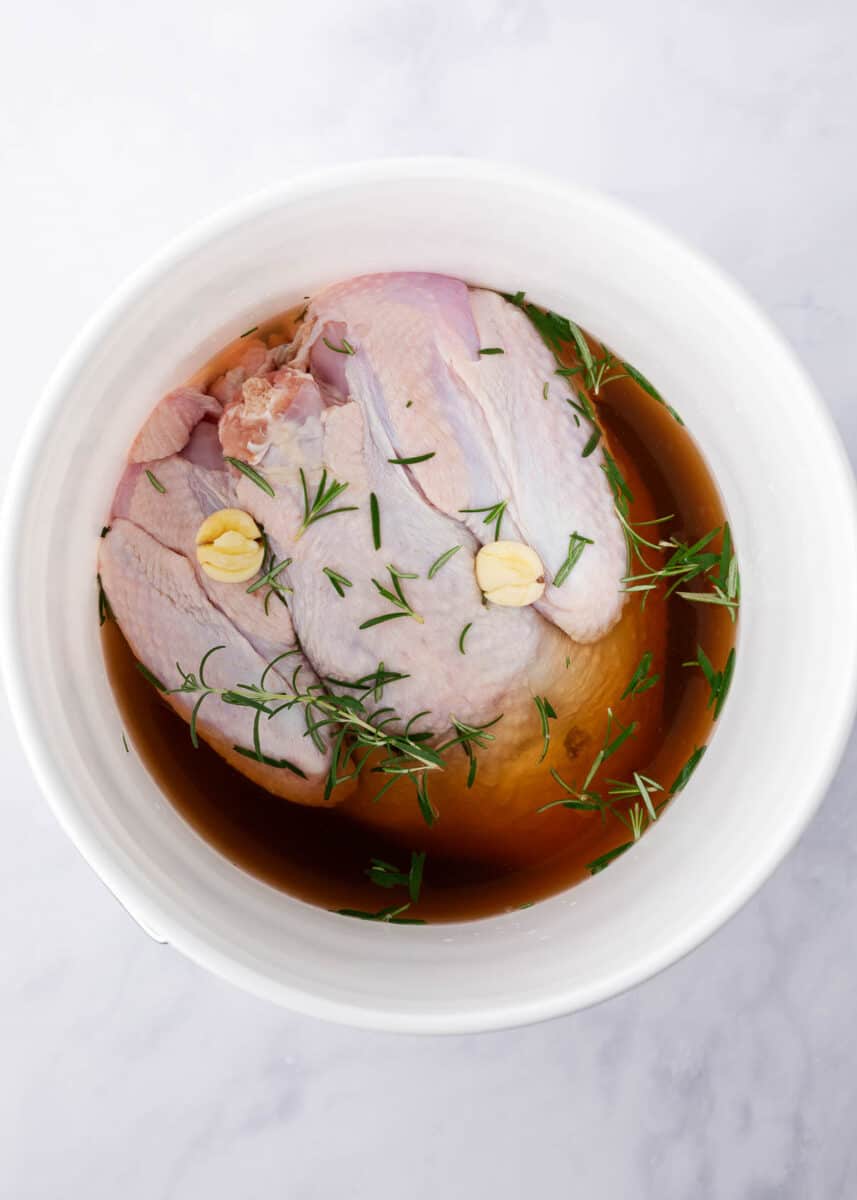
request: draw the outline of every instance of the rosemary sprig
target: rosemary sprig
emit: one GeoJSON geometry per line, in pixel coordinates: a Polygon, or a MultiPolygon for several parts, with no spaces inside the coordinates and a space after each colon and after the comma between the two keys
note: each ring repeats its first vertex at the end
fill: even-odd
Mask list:
{"type": "MultiPolygon", "coordinates": [[[[588,389],[596,397],[607,384],[624,377],[631,379],[658,403],[665,407],[680,425],[685,424],[676,410],[668,404],[645,376],[626,360],[619,363],[608,349],[596,360],[582,330],[573,322],[553,312],[545,311],[525,301],[523,291],[504,297],[525,312],[558,362],[557,374],[569,378],[580,375],[588,389]],[[573,346],[579,362],[577,366],[565,367],[560,358],[564,346],[573,346]]],[[[630,524],[628,506],[633,498],[612,456],[604,448],[602,464],[614,489],[614,498],[627,543],[629,563],[642,544],[630,524]]],[[[725,579],[713,585],[713,592],[679,592],[682,598],[691,602],[719,604],[727,608],[734,621],[738,604],[736,576],[733,592],[727,588],[725,579]]],[[[579,425],[581,416],[592,422],[593,430],[582,451],[583,458],[591,455],[602,441],[602,432],[588,397],[578,389],[578,400],[566,397],[574,412],[575,422],[579,425]]],[[[643,604],[646,597],[644,588],[633,586],[628,589],[643,591],[643,604]]]]}
{"type": "MultiPolygon", "coordinates": [[[[406,676],[385,671],[379,663],[379,671],[353,686],[367,685],[359,695],[332,695],[317,683],[301,689],[299,682],[300,665],[293,671],[289,687],[272,690],[267,684],[268,674],[281,662],[300,651],[293,649],[275,657],[266,666],[257,684],[240,683],[228,688],[213,687],[204,677],[207,660],[221,647],[213,647],[204,655],[196,672],[186,672],[177,664],[181,680],[178,686],[169,689],[140,663],[137,667],[153,686],[165,694],[195,694],[197,698],[192,714],[191,737],[196,746],[196,718],[202,704],[211,696],[231,706],[251,708],[254,712],[254,747],[252,752],[240,748],[241,752],[263,761],[258,731],[262,719],[273,719],[283,710],[302,707],[306,713],[307,733],[319,749],[326,748],[320,733],[325,728],[333,732],[332,759],[326,787],[326,796],[336,786],[360,772],[371,752],[382,751],[387,755],[372,769],[388,774],[404,774],[416,779],[431,770],[444,769],[447,765],[440,751],[426,744],[433,736],[430,731],[419,734],[391,726],[403,724],[390,707],[371,710],[366,702],[379,686],[379,682],[406,676]],[[359,749],[367,752],[350,773],[341,776],[359,749]]],[[[274,765],[279,765],[285,760],[274,760],[274,765]]]]}
{"type": "Polygon", "coordinates": [[[534,702],[538,713],[543,741],[542,752],[538,760],[540,764],[545,758],[549,749],[551,735],[548,721],[557,719],[557,714],[547,697],[534,696],[534,702]]]}
{"type": "Polygon", "coordinates": [[[735,648],[731,648],[722,670],[716,671],[701,645],[697,645],[697,658],[683,664],[687,667],[699,666],[710,688],[708,707],[714,704],[714,720],[718,718],[728,693],[735,665],[735,648]]]}
{"type": "Polygon", "coordinates": [[[590,368],[581,366],[570,368],[560,367],[555,374],[567,377],[572,377],[579,374],[585,374],[587,385],[594,395],[598,396],[603,387],[610,383],[623,377],[624,372],[616,371],[612,374],[607,374],[616,362],[615,356],[610,352],[605,350],[603,357],[596,359],[594,357],[590,368]]]}
{"type": "Polygon", "coordinates": [[[502,719],[502,713],[493,719],[480,726],[470,725],[451,717],[451,722],[454,732],[454,736],[438,748],[440,753],[445,753],[457,745],[461,746],[468,760],[468,774],[466,784],[467,789],[472,788],[476,778],[478,765],[475,749],[486,749],[489,743],[495,741],[495,735],[487,732],[502,719]]]}
{"type": "Polygon", "coordinates": [[[433,451],[408,457],[401,457],[391,458],[386,461],[393,465],[410,465],[424,462],[434,457],[436,452],[433,451]]]}
{"type": "Polygon", "coordinates": [[[136,661],[135,666],[138,671],[143,677],[148,682],[157,690],[162,693],[168,693],[167,686],[152,672],[141,662],[136,661]]]}
{"type": "Polygon", "coordinates": [[[431,565],[427,573],[427,578],[432,579],[443,566],[461,549],[461,545],[457,545],[442,553],[431,565]]]}
{"type": "Polygon", "coordinates": [[[593,876],[599,873],[603,870],[635,844],[634,839],[620,845],[606,852],[590,862],[586,864],[586,868],[593,876]]]}
{"type": "Polygon", "coordinates": [[[654,822],[657,818],[657,811],[652,799],[652,793],[662,792],[663,788],[658,782],[637,772],[632,772],[632,783],[625,783],[614,780],[609,781],[608,795],[615,800],[625,800],[637,796],[641,798],[645,806],[650,821],[654,822]]]}
{"type": "Polygon", "coordinates": [[[711,530],[691,545],[671,537],[656,544],[644,539],[630,526],[626,526],[634,540],[636,556],[646,570],[626,576],[623,582],[626,591],[647,593],[666,581],[670,581],[666,591],[667,597],[674,592],[682,598],[693,602],[713,604],[725,607],[734,622],[739,604],[740,584],[737,562],[733,552],[729,527],[725,525],[711,530]],[[652,568],[643,554],[642,547],[671,552],[662,567],[652,568]],[[682,590],[695,579],[704,579],[711,587],[710,591],[690,591],[682,590]],[[723,536],[720,552],[712,550],[711,544],[721,532],[723,536]]]}
{"type": "Polygon", "coordinates": [[[373,913],[347,908],[332,910],[338,915],[370,921],[376,921],[390,924],[411,925],[422,925],[426,924],[425,920],[413,918],[404,918],[400,915],[407,911],[411,906],[410,902],[401,905],[384,908],[373,913]]]}
{"type": "Polygon", "coordinates": [[[375,493],[370,493],[370,512],[372,535],[374,548],[377,552],[381,547],[381,537],[380,514],[378,500],[375,493]]]}
{"type": "Polygon", "coordinates": [[[365,872],[371,882],[381,887],[389,889],[400,886],[407,887],[411,903],[418,903],[422,882],[426,852],[412,852],[408,872],[403,872],[393,865],[377,858],[372,858],[370,867],[365,872]]]}
{"type": "Polygon", "coordinates": [[[307,779],[305,772],[289,760],[285,759],[277,759],[266,755],[255,749],[249,749],[238,745],[234,745],[233,750],[243,756],[274,768],[278,768],[287,769],[301,778],[307,779]]]}
{"type": "Polygon", "coordinates": [[[700,762],[706,750],[706,745],[695,749],[679,772],[669,791],[671,797],[676,795],[683,790],[700,762]]]}
{"type": "Polygon", "coordinates": [[[593,545],[594,541],[582,535],[575,531],[570,535],[568,552],[565,560],[558,570],[553,581],[553,586],[558,588],[563,585],[582,554],[587,545],[593,545]]]}
{"type": "Polygon", "coordinates": [[[428,782],[425,772],[417,774],[412,773],[411,777],[415,787],[419,810],[426,824],[431,828],[439,817],[431,801],[428,792],[428,782]]]}
{"type": "Polygon", "coordinates": [[[380,703],[384,689],[390,683],[409,678],[409,674],[388,670],[383,662],[379,662],[377,669],[372,673],[354,681],[344,681],[331,677],[327,677],[325,682],[334,687],[340,687],[359,692],[365,697],[371,694],[376,702],[380,703]]]}
{"type": "Polygon", "coordinates": [[[623,745],[626,740],[634,734],[638,726],[636,721],[623,727],[613,713],[612,708],[607,708],[607,723],[603,745],[596,755],[585,778],[582,789],[585,792],[605,761],[609,759],[623,745]],[[613,730],[614,723],[620,731],[614,735],[613,730]]]}
{"type": "Polygon", "coordinates": [[[247,594],[252,594],[266,586],[270,589],[265,598],[265,610],[267,615],[270,597],[272,593],[276,594],[281,601],[285,604],[285,595],[290,593],[294,590],[278,582],[278,575],[289,566],[293,560],[289,558],[277,562],[273,561],[272,553],[270,565],[263,566],[263,574],[252,584],[246,588],[247,594]]]}
{"type": "Polygon", "coordinates": [[[684,421],[675,409],[667,403],[645,376],[629,363],[626,361],[621,364],[626,374],[632,378],[646,393],[667,409],[679,425],[684,425],[684,421]]]}
{"type": "Polygon", "coordinates": [[[338,353],[350,356],[356,353],[354,347],[343,337],[340,346],[336,346],[331,343],[325,335],[322,338],[323,343],[331,350],[338,353]]]}
{"type": "Polygon", "coordinates": [[[508,504],[508,500],[503,500],[493,505],[480,508],[474,508],[460,509],[459,512],[469,514],[486,514],[482,523],[486,525],[495,524],[494,541],[499,540],[500,529],[502,520],[508,504]]]}
{"type": "Polygon", "coordinates": [[[299,468],[304,507],[303,519],[295,540],[299,539],[308,528],[318,520],[340,513],[356,510],[358,506],[345,506],[331,509],[330,506],[349,486],[347,482],[342,483],[332,479],[327,484],[327,470],[323,469],[314,498],[310,499],[306,478],[303,468],[299,468]]]}
{"type": "Polygon", "coordinates": [[[150,469],[146,469],[145,473],[148,480],[154,489],[160,493],[165,494],[167,490],[166,488],[150,469]]]}
{"type": "Polygon", "coordinates": [[[660,674],[649,675],[653,661],[653,653],[646,650],[620,698],[621,699],[642,694],[650,688],[656,685],[660,678],[660,674]]]}
{"type": "Polygon", "coordinates": [[[239,459],[229,456],[225,456],[225,461],[229,463],[246,477],[270,497],[274,499],[275,495],[274,488],[262,474],[249,464],[239,459]]]}
{"type": "Polygon", "coordinates": [[[353,586],[352,582],[344,576],[329,567],[324,567],[323,572],[328,578],[337,594],[341,597],[345,596],[345,588],[349,588],[353,586]]]}
{"type": "Polygon", "coordinates": [[[102,627],[106,621],[115,620],[115,615],[110,604],[99,573],[96,577],[98,593],[98,610],[99,626],[102,627]]]}
{"type": "Polygon", "coordinates": [[[400,571],[390,564],[387,568],[391,578],[392,591],[373,578],[372,582],[378,592],[394,606],[396,611],[379,615],[363,622],[359,627],[361,631],[387,621],[404,617],[414,618],[419,624],[424,624],[424,618],[413,609],[405,597],[401,584],[402,579],[418,579],[418,574],[400,571]]]}
{"type": "Polygon", "coordinates": [[[600,812],[604,817],[609,807],[598,792],[574,788],[563,779],[555,768],[550,768],[550,774],[563,790],[566,795],[558,800],[549,802],[537,809],[539,814],[555,807],[561,807],[577,811],[590,812],[600,812]]]}
{"type": "Polygon", "coordinates": [[[577,325],[568,319],[550,311],[543,310],[525,300],[523,291],[513,295],[504,293],[504,298],[522,309],[535,327],[550,350],[558,357],[564,346],[573,344],[582,365],[589,388],[594,384],[595,361],[590,348],[583,333],[577,325]]]}

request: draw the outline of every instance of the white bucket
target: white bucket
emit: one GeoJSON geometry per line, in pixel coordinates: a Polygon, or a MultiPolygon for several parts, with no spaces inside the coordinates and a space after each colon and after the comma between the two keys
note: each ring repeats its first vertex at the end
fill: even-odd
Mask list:
{"type": "Polygon", "coordinates": [[[826,410],[789,350],[751,302],[710,264],[647,222],[607,199],[516,170],[465,161],[427,159],[359,164],[293,180],[214,218],[173,244],[111,300],[65,357],[39,406],[16,461],[3,524],[2,617],[3,666],[22,741],[58,819],[96,871],[139,922],[202,965],[260,995],[314,1015],[389,1030],[440,1032],[482,1030],[538,1020],[589,1005],[640,981],[692,949],[738,909],[791,848],[825,792],[852,722],[857,678],[857,522],[852,474],[826,410]],[[129,442],[156,398],[191,374],[223,343],[331,281],[358,273],[394,269],[434,270],[529,296],[572,317],[626,355],[681,409],[724,493],[742,567],[743,605],[734,685],[708,752],[689,786],[635,849],[588,883],[522,912],[467,924],[407,928],[342,919],[286,896],[241,872],[205,843],[165,800],[133,754],[126,754],[100,651],[94,578],[96,543],[129,442]]]}

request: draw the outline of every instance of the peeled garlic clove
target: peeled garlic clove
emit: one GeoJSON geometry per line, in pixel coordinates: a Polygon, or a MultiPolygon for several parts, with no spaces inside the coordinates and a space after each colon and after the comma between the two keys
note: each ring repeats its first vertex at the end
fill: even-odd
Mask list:
{"type": "Polygon", "coordinates": [[[477,554],[475,562],[477,582],[488,600],[502,606],[521,607],[534,603],[543,595],[545,588],[544,570],[540,558],[532,548],[523,543],[512,541],[498,541],[483,546],[477,554]]]}
{"type": "Polygon", "coordinates": [[[252,517],[246,512],[236,509],[223,509],[211,514],[201,525],[197,533],[197,558],[202,569],[210,578],[223,582],[245,582],[258,573],[264,559],[264,549],[261,532],[252,517]]]}
{"type": "Polygon", "coordinates": [[[204,520],[197,531],[196,540],[197,545],[212,543],[222,534],[230,531],[238,533],[251,540],[260,539],[262,535],[255,521],[249,513],[235,508],[225,508],[212,513],[204,520]]]}

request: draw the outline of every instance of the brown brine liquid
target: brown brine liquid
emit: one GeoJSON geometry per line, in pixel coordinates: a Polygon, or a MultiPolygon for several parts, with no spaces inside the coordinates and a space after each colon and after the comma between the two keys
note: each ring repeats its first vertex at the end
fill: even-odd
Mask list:
{"type": "MultiPolygon", "coordinates": [[[[114,620],[102,626],[104,659],[130,744],[168,800],[203,838],[237,866],[278,889],[323,908],[371,912],[408,902],[406,888],[381,889],[366,876],[371,859],[381,859],[407,874],[412,851],[426,852],[420,899],[402,915],[430,922],[474,919],[523,908],[589,877],[588,864],[631,838],[628,828],[615,817],[557,807],[539,814],[538,808],[564,794],[545,768],[533,780],[528,811],[511,819],[491,821],[492,806],[502,813],[502,796],[480,794],[479,784],[465,791],[460,772],[450,784],[433,772],[430,793],[440,818],[432,828],[411,819],[418,802],[406,780],[392,788],[377,806],[370,802],[386,778],[364,771],[356,795],[337,808],[310,808],[275,797],[231,768],[204,743],[193,749],[187,725],[136,670],[134,657],[114,620]],[[389,803],[392,819],[386,824],[382,806],[389,803]]],[[[636,719],[639,727],[622,749],[622,762],[607,761],[589,785],[607,791],[610,779],[630,780],[633,771],[660,782],[666,790],[651,797],[659,805],[695,749],[707,745],[714,722],[711,690],[698,666],[691,666],[701,645],[716,670],[722,669],[735,642],[736,627],[725,607],[664,597],[664,583],[647,599],[647,619],[658,648],[652,670],[660,673],[656,704],[618,694],[606,700],[623,726],[636,719]]],[[[636,524],[672,513],[672,521],[642,529],[651,541],[672,534],[690,545],[727,520],[717,487],[689,432],[630,376],[609,381],[595,401],[607,445],[634,494],[630,520],[636,524]]],[[[548,760],[572,786],[580,787],[600,746],[557,722],[553,737],[561,737],[562,757],[548,760]]],[[[232,365],[247,345],[241,338],[224,349],[188,382],[204,388],[232,365]]],[[[292,339],[300,307],[250,332],[271,347],[292,339]]],[[[692,788],[663,809],[660,821],[693,804],[692,788]]],[[[538,718],[534,708],[534,749],[539,751],[538,718]]],[[[642,597],[631,594],[622,621],[642,597]]],[[[549,697],[561,716],[562,694],[549,697]]],[[[664,560],[646,550],[653,566],[664,560]]],[[[720,550],[720,535],[709,548],[720,550]]]]}

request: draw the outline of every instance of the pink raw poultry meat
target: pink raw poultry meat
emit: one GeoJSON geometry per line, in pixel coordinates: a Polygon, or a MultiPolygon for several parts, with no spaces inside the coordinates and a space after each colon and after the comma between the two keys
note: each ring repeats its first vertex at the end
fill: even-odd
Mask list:
{"type": "Polygon", "coordinates": [[[181,451],[187,443],[192,430],[205,417],[219,418],[222,409],[217,400],[193,388],[181,387],[164,396],[149,416],[133,442],[129,454],[129,462],[145,462],[160,459],[181,451]]]}
{"type": "Polygon", "coordinates": [[[547,571],[548,587],[537,608],[579,643],[599,640],[619,619],[624,600],[621,581],[626,572],[626,550],[599,448],[585,455],[594,429],[565,402],[570,393],[568,381],[555,375],[556,362],[524,313],[494,292],[469,288],[458,280],[430,274],[395,274],[359,277],[326,289],[311,302],[300,334],[295,366],[305,366],[340,394],[349,394],[385,435],[394,455],[407,458],[434,453],[410,468],[417,486],[436,508],[466,525],[482,543],[494,539],[494,526],[483,511],[505,501],[501,536],[524,542],[537,551],[547,571]],[[592,540],[560,589],[550,584],[566,557],[573,532],[592,540]],[[357,351],[347,356],[330,351],[344,340],[357,351]],[[486,347],[503,353],[481,355],[486,347]]]}
{"type": "MultiPolygon", "coordinates": [[[[182,388],[163,400],[137,439],[115,499],[113,527],[101,546],[102,581],[126,638],[144,665],[174,685],[176,659],[191,671],[211,645],[226,645],[210,662],[219,687],[258,680],[267,662],[288,650],[292,666],[268,676],[280,691],[297,664],[302,682],[347,695],[349,684],[383,669],[395,675],[376,702],[393,706],[393,730],[413,720],[440,737],[457,725],[493,722],[494,750],[480,769],[483,786],[502,779],[509,811],[529,802],[540,724],[534,696],[566,694],[551,754],[564,754],[563,739],[596,736],[610,690],[634,668],[643,622],[622,620],[625,546],[598,450],[583,456],[591,431],[564,401],[568,384],[555,376],[553,359],[521,311],[498,296],[438,275],[367,276],[327,289],[312,302],[294,346],[269,350],[261,340],[246,345],[241,362],[214,381],[213,397],[182,388]],[[263,591],[212,580],[195,563],[195,532],[206,515],[224,506],[245,509],[263,527],[274,561],[292,560],[276,579],[293,590],[287,611],[276,598],[266,611],[263,591]],[[537,608],[509,609],[486,604],[475,579],[474,560],[480,545],[495,536],[483,513],[463,513],[505,502],[501,534],[531,544],[544,562],[549,586],[537,608]],[[592,540],[562,588],[550,586],[575,531],[592,540]],[[333,503],[311,512],[320,486],[345,485],[333,503]],[[224,462],[224,455],[258,468],[265,487],[224,462]],[[381,542],[374,546],[371,497],[380,510],[381,542]],[[163,489],[154,489],[146,474],[145,449],[163,489]],[[456,551],[433,578],[428,568],[453,547],[456,551]],[[433,457],[409,465],[394,461],[428,453],[433,457]],[[505,353],[479,355],[487,345],[505,353]]],[[[264,755],[295,763],[307,778],[238,755],[232,747],[252,744],[252,713],[208,698],[199,731],[231,764],[273,792],[307,803],[318,803],[331,754],[314,746],[299,706],[264,722],[264,755]]],[[[193,700],[181,694],[170,701],[187,720],[193,700]]],[[[352,782],[335,789],[330,801],[347,800],[352,782]]],[[[393,820],[411,822],[411,810],[393,820]]],[[[375,822],[374,809],[359,816],[375,822]]]]}
{"type": "MultiPolygon", "coordinates": [[[[206,664],[206,680],[213,687],[231,688],[239,681],[259,681],[267,663],[204,594],[189,560],[166,548],[132,522],[119,518],[102,541],[99,562],[102,582],[125,638],[140,661],[167,686],[177,686],[176,657],[186,670],[196,670],[205,652],[220,646],[206,664]]],[[[306,736],[305,712],[300,706],[281,712],[274,721],[265,721],[262,733],[263,755],[293,765],[276,767],[238,753],[236,748],[253,749],[254,710],[225,704],[215,695],[204,701],[198,716],[198,733],[229,763],[273,793],[315,804],[322,803],[321,787],[330,759],[306,736]]],[[[187,720],[198,697],[179,693],[166,697],[171,705],[187,720]]],[[[288,682],[275,670],[269,674],[269,685],[287,689],[288,682]]]]}
{"type": "Polygon", "coordinates": [[[285,576],[293,589],[290,604],[301,646],[322,677],[348,680],[369,676],[379,662],[408,676],[392,685],[388,699],[404,722],[424,712],[423,725],[443,734],[455,719],[478,726],[503,713],[502,736],[513,744],[531,737],[536,718],[529,684],[562,667],[565,638],[530,609],[506,609],[483,605],[474,570],[475,539],[462,526],[435,510],[412,486],[403,468],[387,461],[393,454],[381,428],[366,429],[359,404],[331,405],[310,377],[285,367],[269,382],[251,379],[243,386],[246,399],[225,412],[220,427],[231,454],[260,463],[277,494],[269,499],[251,480],[235,478],[240,505],[262,522],[279,555],[293,558],[285,576]],[[336,506],[345,509],[302,528],[304,503],[299,473],[302,469],[312,497],[325,470],[349,484],[336,506]],[[364,628],[366,622],[396,609],[377,587],[392,588],[391,565],[398,572],[412,612],[364,628]],[[369,498],[373,492],[379,499],[382,547],[373,550],[369,498]],[[334,590],[324,568],[329,567],[349,580],[347,604],[334,590]],[[435,579],[427,578],[431,564],[454,545],[461,547],[435,579]],[[258,440],[265,395],[270,409],[265,441],[258,440]],[[467,625],[465,654],[458,642],[467,625]]]}

